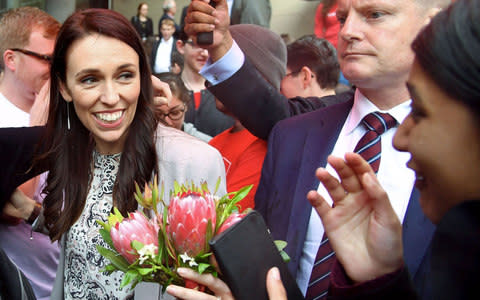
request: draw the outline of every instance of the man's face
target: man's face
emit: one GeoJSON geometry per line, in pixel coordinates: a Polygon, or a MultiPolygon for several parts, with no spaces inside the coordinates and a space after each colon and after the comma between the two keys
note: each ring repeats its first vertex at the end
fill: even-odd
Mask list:
{"type": "Polygon", "coordinates": [[[161,26],[161,34],[163,38],[165,41],[169,40],[172,36],[175,30],[174,26],[164,24],[164,25],[161,26]]]}
{"type": "Polygon", "coordinates": [[[177,48],[180,54],[184,55],[184,69],[189,69],[197,73],[201,70],[201,68],[205,65],[208,58],[208,51],[202,48],[198,47],[194,45],[191,39],[189,39],[185,42],[179,41],[177,43],[177,48]]]}
{"type": "Polygon", "coordinates": [[[408,77],[409,70],[414,59],[414,55],[410,47],[412,41],[426,21],[426,12],[413,0],[338,0],[337,17],[341,24],[338,42],[338,56],[342,72],[350,82],[360,88],[376,88],[394,85],[398,86],[404,84],[408,77]]]}
{"type": "MultiPolygon", "coordinates": [[[[36,93],[38,93],[42,87],[50,77],[50,64],[46,61],[33,56],[24,54],[19,52],[16,52],[18,56],[17,67],[15,71],[15,75],[22,84],[22,89],[34,97],[36,93]]],[[[43,35],[43,30],[33,30],[28,43],[23,49],[40,54],[52,55],[54,49],[55,39],[46,39],[43,35]]]]}

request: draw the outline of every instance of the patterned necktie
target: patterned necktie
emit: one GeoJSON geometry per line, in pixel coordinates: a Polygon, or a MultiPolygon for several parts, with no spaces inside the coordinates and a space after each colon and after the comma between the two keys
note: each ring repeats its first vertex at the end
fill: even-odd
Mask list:
{"type": "MultiPolygon", "coordinates": [[[[377,172],[380,164],[381,152],[381,142],[380,135],[397,124],[396,120],[392,116],[388,114],[376,112],[372,112],[363,118],[362,123],[366,127],[367,131],[360,140],[355,148],[354,152],[359,153],[371,166],[375,173],[377,172]]],[[[313,267],[306,295],[306,300],[311,300],[326,299],[329,286],[329,279],[331,267],[335,254],[331,247],[327,237],[324,235],[318,250],[313,267]]]]}
{"type": "Polygon", "coordinates": [[[380,136],[389,129],[393,127],[397,124],[396,120],[389,114],[376,112],[372,112],[363,118],[362,122],[367,131],[359,141],[354,150],[354,151],[362,156],[371,166],[375,173],[378,173],[381,157],[381,140],[380,136]]]}
{"type": "Polygon", "coordinates": [[[324,234],[317,253],[310,278],[305,299],[309,300],[326,299],[328,291],[329,285],[329,279],[331,266],[334,259],[335,253],[332,249],[328,239],[326,235],[324,234]]]}

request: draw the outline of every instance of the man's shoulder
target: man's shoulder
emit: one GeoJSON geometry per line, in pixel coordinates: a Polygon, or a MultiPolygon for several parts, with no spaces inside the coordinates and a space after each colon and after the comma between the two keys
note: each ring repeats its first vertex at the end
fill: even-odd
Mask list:
{"type": "Polygon", "coordinates": [[[317,101],[329,101],[328,105],[319,108],[312,111],[297,115],[283,120],[278,123],[278,127],[287,127],[296,128],[308,126],[312,126],[312,123],[324,122],[324,120],[334,120],[342,117],[348,113],[351,109],[353,105],[353,97],[346,95],[335,95],[333,96],[328,96],[320,98],[317,98],[317,101]],[[328,99],[324,98],[328,97],[328,99]]]}

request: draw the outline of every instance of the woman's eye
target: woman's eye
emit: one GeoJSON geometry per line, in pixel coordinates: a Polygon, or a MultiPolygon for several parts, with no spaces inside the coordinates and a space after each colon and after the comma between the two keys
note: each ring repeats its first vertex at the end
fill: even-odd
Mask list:
{"type": "Polygon", "coordinates": [[[81,79],[81,83],[86,84],[91,84],[97,81],[95,77],[91,76],[87,76],[89,77],[85,77],[81,79]]]}
{"type": "Polygon", "coordinates": [[[134,77],[134,74],[131,72],[122,72],[119,77],[121,79],[126,80],[130,79],[134,77]]]}

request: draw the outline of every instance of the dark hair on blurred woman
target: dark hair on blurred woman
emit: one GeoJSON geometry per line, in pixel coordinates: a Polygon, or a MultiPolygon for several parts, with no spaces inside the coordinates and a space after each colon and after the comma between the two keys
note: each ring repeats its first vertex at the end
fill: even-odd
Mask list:
{"type": "Polygon", "coordinates": [[[447,9],[438,13],[429,26],[419,33],[412,45],[417,61],[425,71],[447,94],[471,108],[480,117],[480,0],[462,0],[447,9]]]}
{"type": "Polygon", "coordinates": [[[47,163],[50,167],[45,191],[44,208],[45,223],[53,240],[57,239],[72,226],[81,214],[86,201],[92,170],[92,155],[94,148],[94,139],[78,118],[71,104],[66,102],[60,92],[60,83],[66,84],[66,62],[68,51],[76,41],[90,35],[99,34],[120,40],[134,49],[139,57],[139,66],[141,89],[134,119],[128,131],[113,191],[113,204],[124,214],[138,208],[134,196],[134,181],[142,187],[152,178],[152,174],[157,173],[157,158],[154,140],[154,135],[157,124],[153,109],[152,83],[148,62],[141,42],[134,28],[126,18],[115,11],[104,9],[87,9],[73,14],[66,20],[60,30],[54,51],[51,72],[50,106],[46,132],[43,145],[44,151],[37,158],[36,163],[47,163]],[[69,115],[70,130],[66,121],[69,115]]]}

